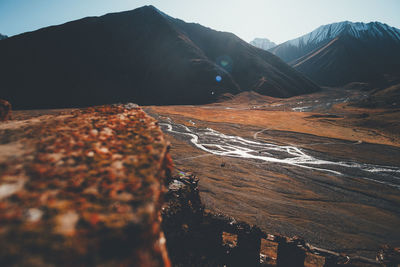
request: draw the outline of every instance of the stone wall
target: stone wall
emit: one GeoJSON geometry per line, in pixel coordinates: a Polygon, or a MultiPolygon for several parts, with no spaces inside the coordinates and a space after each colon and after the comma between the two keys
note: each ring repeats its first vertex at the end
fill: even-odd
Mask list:
{"type": "Polygon", "coordinates": [[[178,171],[170,181],[166,202],[163,209],[163,227],[167,240],[167,246],[173,266],[283,266],[294,267],[298,266],[317,267],[350,266],[397,266],[400,262],[399,251],[388,247],[382,249],[378,254],[377,260],[360,257],[354,257],[315,247],[307,243],[303,239],[296,237],[291,238],[273,235],[263,232],[259,228],[223,215],[204,210],[197,187],[198,179],[189,172],[178,171]]]}

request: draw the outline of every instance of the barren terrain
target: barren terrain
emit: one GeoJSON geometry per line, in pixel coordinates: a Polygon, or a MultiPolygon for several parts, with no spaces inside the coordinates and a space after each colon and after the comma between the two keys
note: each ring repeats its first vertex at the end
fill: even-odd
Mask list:
{"type": "Polygon", "coordinates": [[[365,93],[357,91],[344,91],[329,89],[320,93],[286,99],[263,97],[253,93],[247,93],[234,97],[227,96],[226,101],[207,106],[180,106],[148,107],[146,111],[157,118],[172,144],[171,153],[177,168],[195,172],[200,179],[201,197],[207,208],[259,226],[265,231],[291,236],[298,235],[315,245],[337,251],[374,257],[376,251],[381,244],[400,245],[400,233],[397,229],[400,222],[400,160],[399,109],[373,109],[357,108],[350,104],[366,97],[365,93]]]}

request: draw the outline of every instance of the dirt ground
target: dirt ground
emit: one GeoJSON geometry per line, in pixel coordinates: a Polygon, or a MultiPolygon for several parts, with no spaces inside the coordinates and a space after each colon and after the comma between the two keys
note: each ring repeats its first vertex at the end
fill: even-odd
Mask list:
{"type": "MultiPolygon", "coordinates": [[[[201,196],[206,208],[216,212],[221,212],[247,222],[258,225],[267,232],[292,236],[296,235],[301,236],[314,245],[342,252],[367,256],[373,258],[380,245],[387,243],[399,246],[400,234],[397,229],[400,222],[400,204],[399,189],[380,183],[377,172],[368,177],[364,172],[353,171],[344,175],[340,175],[289,165],[265,162],[259,160],[217,155],[199,149],[185,136],[165,131],[172,145],[171,153],[177,168],[196,173],[200,179],[201,196]]],[[[356,108],[350,105],[349,100],[363,96],[350,91],[336,103],[326,105],[340,92],[330,92],[282,100],[265,97],[260,99],[255,95],[243,95],[218,104],[203,106],[177,106],[147,107],[146,111],[157,118],[161,122],[170,122],[196,129],[210,128],[226,135],[239,137],[251,140],[285,146],[294,146],[317,158],[327,159],[333,162],[345,161],[382,166],[400,167],[400,135],[396,130],[400,116],[399,110],[384,110],[356,108]],[[305,104],[308,111],[299,112],[305,104]]],[[[388,177],[397,183],[397,177],[388,177]]]]}

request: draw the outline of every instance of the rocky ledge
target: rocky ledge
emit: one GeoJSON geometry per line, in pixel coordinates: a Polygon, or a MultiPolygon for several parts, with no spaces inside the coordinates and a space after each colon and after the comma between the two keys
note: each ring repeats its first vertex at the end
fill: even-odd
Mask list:
{"type": "Polygon", "coordinates": [[[170,266],[165,246],[165,239],[160,226],[161,197],[164,191],[165,179],[170,174],[171,162],[168,152],[168,144],[155,120],[147,115],[134,104],[97,107],[71,111],[56,115],[47,115],[25,120],[12,120],[0,124],[0,266],[170,266]]]}
{"type": "Polygon", "coordinates": [[[235,266],[239,267],[247,266],[284,267],[377,267],[400,266],[400,249],[384,246],[377,253],[375,260],[357,256],[351,257],[343,253],[339,253],[316,247],[307,243],[300,237],[288,237],[266,233],[256,226],[241,222],[221,214],[217,214],[205,209],[201,201],[198,188],[198,180],[195,175],[188,171],[176,170],[169,179],[169,188],[162,211],[163,220],[162,225],[167,241],[167,249],[173,266],[235,266]]]}

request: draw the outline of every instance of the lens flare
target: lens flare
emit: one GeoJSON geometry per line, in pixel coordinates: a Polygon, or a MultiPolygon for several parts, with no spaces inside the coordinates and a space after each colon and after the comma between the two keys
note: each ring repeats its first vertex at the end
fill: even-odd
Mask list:
{"type": "Polygon", "coordinates": [[[222,77],[219,75],[217,75],[216,78],[215,78],[217,82],[221,82],[222,81],[222,77]]]}
{"type": "Polygon", "coordinates": [[[216,58],[216,64],[220,66],[222,68],[227,72],[232,72],[233,68],[233,61],[230,57],[226,55],[223,55],[216,58]]]}
{"type": "Polygon", "coordinates": [[[220,64],[221,64],[222,67],[225,67],[229,65],[229,62],[225,60],[221,60],[220,64]]]}

